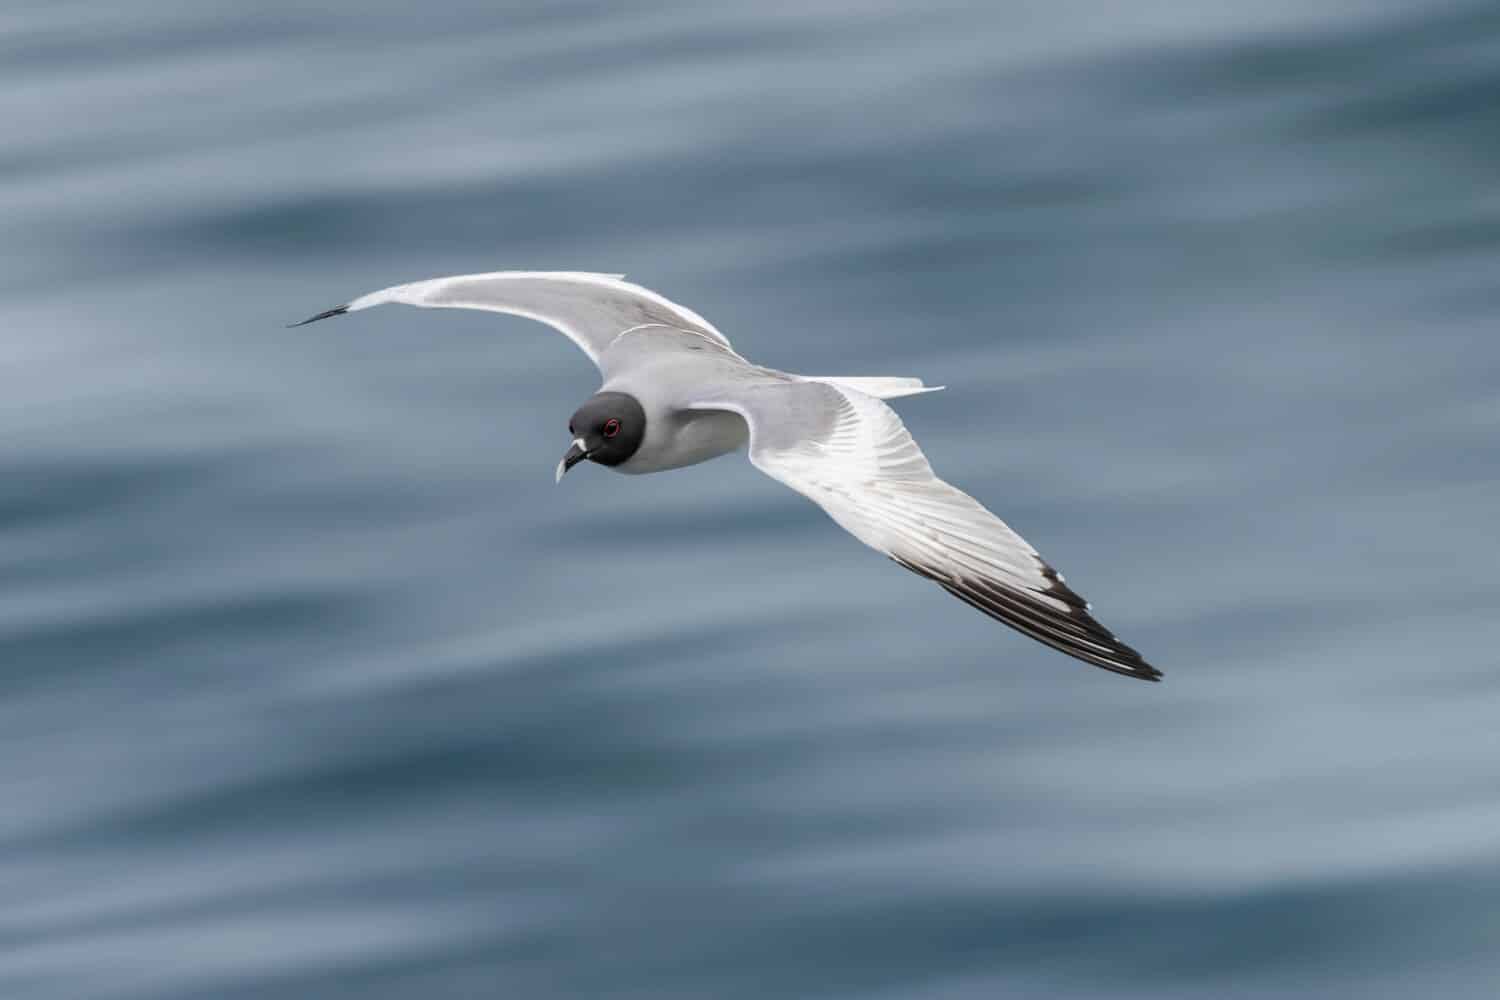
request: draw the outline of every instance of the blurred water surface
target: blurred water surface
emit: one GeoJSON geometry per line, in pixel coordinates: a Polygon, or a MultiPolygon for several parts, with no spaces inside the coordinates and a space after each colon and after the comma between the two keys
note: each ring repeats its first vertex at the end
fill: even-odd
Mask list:
{"type": "Polygon", "coordinates": [[[10,2],[0,22],[0,900],[0,994],[9,1000],[240,997],[1492,997],[1500,977],[1499,583],[1500,13],[1482,4],[1146,2],[799,4],[10,2]],[[993,505],[1063,569],[1109,624],[1168,671],[1157,687],[1111,677],[1021,639],[863,549],[803,500],[734,459],[644,479],[587,467],[553,487],[567,416],[597,379],[566,340],[519,319],[388,309],[295,331],[281,325],[376,287],[438,274],[504,268],[619,270],[699,310],[757,361],[801,372],[920,376],[952,388],[900,407],[939,471],[993,505]]]}

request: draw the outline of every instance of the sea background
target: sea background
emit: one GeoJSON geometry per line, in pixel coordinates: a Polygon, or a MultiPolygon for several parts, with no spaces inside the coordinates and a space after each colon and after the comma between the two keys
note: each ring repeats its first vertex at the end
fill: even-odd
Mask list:
{"type": "Polygon", "coordinates": [[[524,998],[1480,998],[1500,990],[1500,14],[1491,3],[1065,0],[992,3],[294,3],[10,1],[0,15],[0,995],[6,1000],[524,998]],[[585,466],[553,486],[568,415],[598,380],[567,340],[522,319],[389,308],[290,331],[284,325],[371,289],[435,275],[509,268],[621,271],[708,316],[754,361],[809,374],[915,375],[950,388],[899,406],[938,471],[993,506],[1067,574],[1102,619],[1167,672],[1160,686],[1117,678],[1030,643],[871,553],[738,457],[642,479],[585,466]]]}

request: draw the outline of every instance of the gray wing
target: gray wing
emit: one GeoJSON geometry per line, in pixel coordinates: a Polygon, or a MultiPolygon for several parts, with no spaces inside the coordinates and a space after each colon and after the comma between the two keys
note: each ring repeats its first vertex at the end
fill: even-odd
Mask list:
{"type": "Polygon", "coordinates": [[[389,287],[360,297],[294,325],[299,325],[388,303],[399,303],[428,308],[462,308],[496,312],[534,319],[561,331],[597,364],[604,349],[624,331],[646,325],[661,325],[696,333],[732,352],[728,339],[698,314],[645,288],[623,280],[623,276],[577,272],[496,272],[438,278],[389,287]]]}
{"type": "Polygon", "coordinates": [[[1162,674],[1090,616],[1088,606],[1027,542],[973,498],[936,477],[924,455],[895,412],[880,400],[842,386],[765,381],[724,386],[691,408],[728,410],[746,419],[750,434],[750,459],[757,468],[819,504],[837,523],[863,542],[999,621],[1067,654],[1112,671],[1141,679],[1157,680],[1162,674]]]}

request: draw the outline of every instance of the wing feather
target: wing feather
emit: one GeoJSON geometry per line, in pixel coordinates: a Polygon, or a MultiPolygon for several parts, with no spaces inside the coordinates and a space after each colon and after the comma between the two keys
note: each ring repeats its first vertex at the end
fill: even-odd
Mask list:
{"type": "Polygon", "coordinates": [[[316,316],[302,323],[392,303],[428,308],[463,308],[503,313],[532,319],[556,328],[576,344],[597,365],[605,348],[624,331],[646,325],[659,325],[696,332],[732,351],[728,339],[699,314],[643,287],[623,280],[623,276],[580,272],[495,272],[437,278],[398,285],[372,292],[316,316]]]}
{"type": "Polygon", "coordinates": [[[1121,674],[1147,680],[1158,680],[1162,674],[1091,616],[1088,605],[1024,539],[972,497],[938,478],[898,415],[883,402],[847,386],[782,382],[736,387],[722,399],[697,402],[693,406],[739,412],[751,429],[750,459],[757,468],[814,501],[851,534],[905,568],[935,582],[957,598],[1022,633],[1074,657],[1121,674]]]}

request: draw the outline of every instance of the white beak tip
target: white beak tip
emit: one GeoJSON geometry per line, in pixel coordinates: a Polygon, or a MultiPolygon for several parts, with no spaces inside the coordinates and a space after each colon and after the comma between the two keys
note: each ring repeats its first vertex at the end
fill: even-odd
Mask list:
{"type": "Polygon", "coordinates": [[[555,483],[559,483],[570,467],[569,461],[570,457],[575,464],[583,459],[588,457],[589,453],[586,442],[581,438],[575,438],[572,442],[571,447],[558,464],[555,475],[555,483]]]}

